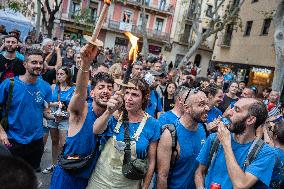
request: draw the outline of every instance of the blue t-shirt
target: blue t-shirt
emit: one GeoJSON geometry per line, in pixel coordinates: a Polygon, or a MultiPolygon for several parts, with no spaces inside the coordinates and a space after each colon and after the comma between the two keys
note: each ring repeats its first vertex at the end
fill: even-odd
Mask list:
{"type": "Polygon", "coordinates": [[[224,75],[224,80],[227,81],[232,81],[234,79],[234,75],[230,72],[224,75]]]}
{"type": "MultiPolygon", "coordinates": [[[[25,59],[24,55],[17,51],[16,52],[16,57],[22,61],[26,60],[25,59]]],[[[3,56],[6,52],[7,51],[2,51],[1,53],[3,56]]]]}
{"type": "Polygon", "coordinates": [[[151,90],[150,93],[150,98],[147,106],[145,111],[150,115],[153,117],[155,117],[157,112],[161,112],[162,110],[162,101],[160,97],[157,92],[154,91],[156,90],[151,90]]]}
{"type": "Polygon", "coordinates": [[[161,114],[158,120],[161,124],[161,126],[167,124],[175,124],[179,118],[179,117],[172,112],[172,110],[166,112],[162,114],[161,114]]]}
{"type": "MultiPolygon", "coordinates": [[[[93,110],[92,108],[92,104],[88,102],[88,112],[84,123],[82,127],[78,133],[76,135],[69,137],[66,138],[66,147],[64,151],[64,156],[71,155],[79,155],[83,157],[85,157],[89,155],[93,152],[94,149],[100,149],[96,147],[97,143],[97,139],[98,135],[94,134],[93,133],[93,125],[97,118],[97,116],[93,110]]],[[[88,179],[90,176],[95,166],[100,153],[98,150],[97,153],[91,164],[83,171],[78,174],[76,174],[76,178],[77,177],[88,179]]]]}
{"type": "Polygon", "coordinates": [[[284,184],[284,151],[279,148],[276,148],[275,151],[275,159],[276,157],[275,165],[273,171],[271,180],[269,189],[280,189],[280,183],[283,182],[284,184]]]}
{"type": "MultiPolygon", "coordinates": [[[[249,173],[255,176],[259,179],[255,186],[251,188],[262,188],[269,185],[275,160],[274,155],[274,151],[272,148],[265,144],[259,152],[255,159],[246,168],[245,172],[249,173]]],[[[211,182],[221,184],[221,188],[233,188],[227,169],[224,151],[222,145],[220,145],[217,152],[215,157],[212,161],[208,170],[205,180],[205,188],[210,188],[211,182]]],[[[252,142],[245,144],[241,144],[237,143],[234,139],[233,134],[231,134],[231,139],[232,149],[234,153],[236,159],[242,170],[244,167],[244,162],[246,159],[252,142]]],[[[197,156],[197,161],[201,164],[207,166],[211,147],[212,143],[217,135],[212,133],[208,138],[205,144],[202,148],[198,157],[197,156]]]]}
{"type": "MultiPolygon", "coordinates": [[[[44,106],[45,102],[49,103],[52,99],[52,93],[50,85],[46,82],[38,78],[35,84],[28,84],[20,80],[18,76],[13,79],[14,81],[13,96],[12,101],[8,115],[9,128],[7,132],[8,138],[14,140],[19,143],[23,144],[27,144],[34,140],[39,139],[43,137],[43,116],[44,106]]],[[[10,83],[10,79],[6,79],[1,83],[0,88],[0,104],[4,105],[7,99],[8,99],[8,95],[10,83]]]]}
{"type": "MultiPolygon", "coordinates": [[[[152,117],[149,117],[139,137],[138,141],[136,141],[136,151],[137,157],[141,159],[145,159],[147,155],[149,146],[151,142],[154,142],[159,140],[160,136],[160,124],[157,120],[152,117]]],[[[116,136],[116,140],[119,141],[124,141],[124,124],[122,124],[120,128],[119,133],[116,133],[114,130],[117,124],[117,121],[113,115],[109,120],[108,125],[108,129],[106,133],[105,134],[109,136],[116,136]]],[[[129,123],[129,130],[131,141],[134,141],[133,137],[140,124],[141,123],[129,123]]]]}
{"type": "Polygon", "coordinates": [[[213,120],[219,117],[223,115],[222,114],[221,110],[220,110],[216,107],[214,106],[213,108],[209,110],[207,119],[206,123],[211,123],[209,122],[215,121],[213,120]]]}
{"type": "Polygon", "coordinates": [[[181,124],[179,120],[175,123],[176,127],[177,135],[177,140],[180,147],[180,153],[178,158],[173,162],[175,162],[172,168],[169,172],[168,181],[168,189],[194,189],[195,187],[194,179],[194,175],[198,165],[196,159],[202,147],[205,143],[206,137],[205,131],[202,124],[198,123],[198,127],[196,131],[191,131],[186,128],[181,124]]]}
{"type": "MultiPolygon", "coordinates": [[[[75,86],[71,86],[68,90],[64,91],[61,91],[60,94],[60,100],[61,102],[65,102],[67,106],[68,106],[73,95],[74,94],[75,86]]],[[[56,85],[53,92],[52,97],[52,102],[58,102],[58,85],[56,85]]]]}

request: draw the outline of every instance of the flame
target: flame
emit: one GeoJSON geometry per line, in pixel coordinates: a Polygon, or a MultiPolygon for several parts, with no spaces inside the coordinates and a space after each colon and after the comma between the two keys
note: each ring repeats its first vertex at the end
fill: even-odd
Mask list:
{"type": "Polygon", "coordinates": [[[111,0],[104,0],[104,3],[110,5],[111,4],[111,0]]]}
{"type": "Polygon", "coordinates": [[[139,38],[133,35],[129,32],[125,32],[124,34],[129,38],[131,44],[131,48],[129,52],[129,60],[132,60],[134,62],[136,61],[138,54],[138,42],[139,38]]]}

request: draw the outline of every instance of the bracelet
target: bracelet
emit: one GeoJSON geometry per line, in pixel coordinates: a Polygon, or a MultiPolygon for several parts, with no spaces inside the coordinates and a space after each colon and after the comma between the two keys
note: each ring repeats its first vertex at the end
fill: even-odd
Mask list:
{"type": "Polygon", "coordinates": [[[82,66],[79,64],[78,65],[79,70],[80,70],[84,73],[89,73],[89,70],[83,70],[82,66]]]}

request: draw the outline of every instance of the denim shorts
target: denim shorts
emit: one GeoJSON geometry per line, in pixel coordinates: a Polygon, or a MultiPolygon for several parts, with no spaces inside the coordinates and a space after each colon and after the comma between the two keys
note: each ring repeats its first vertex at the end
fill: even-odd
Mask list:
{"type": "Polygon", "coordinates": [[[69,126],[68,119],[64,120],[63,120],[59,122],[55,122],[54,120],[48,120],[48,127],[51,128],[62,130],[67,131],[69,126]]]}

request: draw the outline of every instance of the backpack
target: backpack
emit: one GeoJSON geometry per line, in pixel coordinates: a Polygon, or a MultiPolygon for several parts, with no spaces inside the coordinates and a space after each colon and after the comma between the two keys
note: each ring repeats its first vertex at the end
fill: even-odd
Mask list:
{"type": "MultiPolygon", "coordinates": [[[[8,100],[6,101],[5,112],[4,117],[1,118],[0,123],[2,127],[4,130],[5,131],[9,130],[8,129],[8,115],[9,111],[12,101],[13,92],[14,84],[14,78],[10,78],[10,82],[8,94],[8,100]]],[[[3,110],[3,109],[4,108],[0,109],[3,110]]]]}
{"type": "MultiPolygon", "coordinates": [[[[162,133],[166,130],[164,129],[168,129],[170,132],[172,139],[172,157],[174,157],[173,156],[175,152],[177,153],[177,148],[176,150],[177,142],[177,136],[176,127],[172,124],[166,124],[162,126],[162,133]]],[[[176,155],[173,161],[173,159],[171,161],[170,167],[174,167],[172,166],[174,165],[176,161],[176,156],[178,155],[176,155]]]]}
{"type": "MultiPolygon", "coordinates": [[[[255,158],[261,149],[264,145],[265,142],[261,139],[255,139],[252,145],[251,145],[244,163],[243,166],[244,167],[243,170],[245,170],[251,163],[255,158]]],[[[207,168],[209,168],[212,161],[215,157],[217,153],[218,149],[220,145],[220,141],[217,136],[216,136],[213,142],[210,150],[209,159],[208,163],[207,168]]]]}

